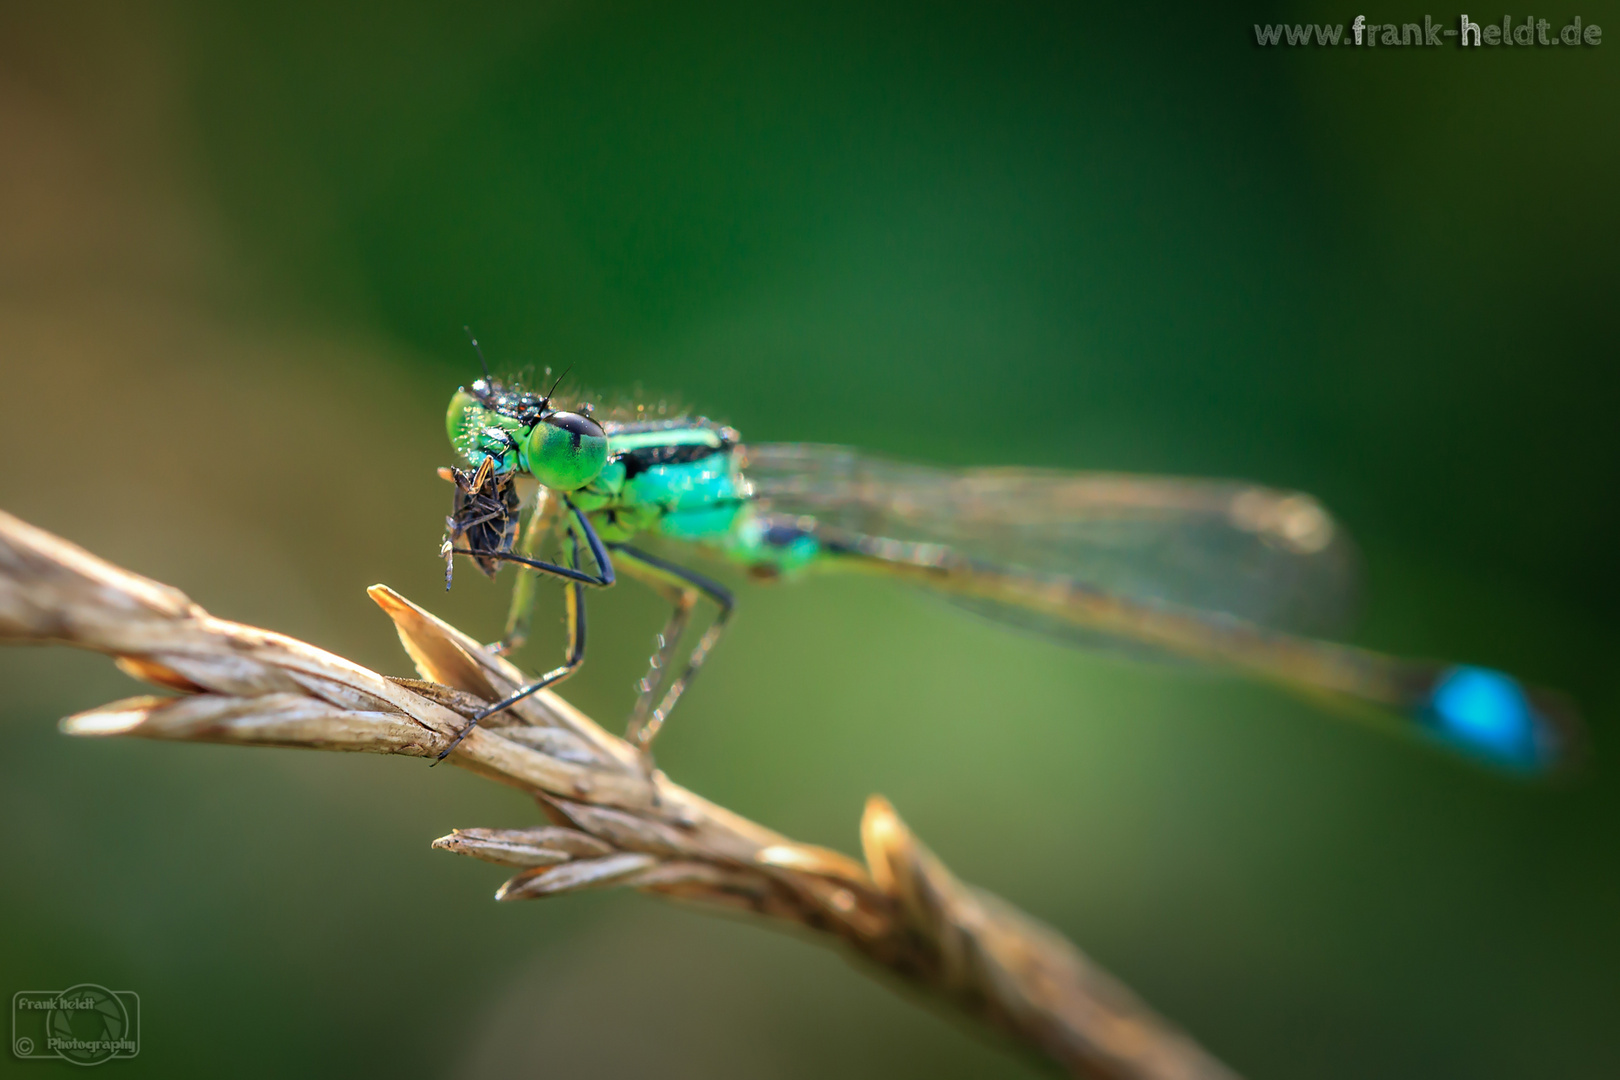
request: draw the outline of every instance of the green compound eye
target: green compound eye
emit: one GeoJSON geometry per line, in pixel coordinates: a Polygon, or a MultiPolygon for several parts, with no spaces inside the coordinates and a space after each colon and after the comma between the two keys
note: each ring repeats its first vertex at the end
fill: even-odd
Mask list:
{"type": "Polygon", "coordinates": [[[526,453],[530,473],[543,485],[556,491],[569,492],[586,486],[600,474],[607,462],[607,439],[601,427],[589,417],[569,412],[556,412],[548,415],[535,425],[528,437],[526,453]]]}
{"type": "Polygon", "coordinates": [[[478,399],[461,388],[453,395],[447,413],[446,421],[447,433],[452,444],[457,450],[465,453],[471,446],[472,433],[488,423],[487,414],[478,399]]]}
{"type": "Polygon", "coordinates": [[[493,457],[496,470],[505,471],[518,466],[516,450],[521,449],[526,432],[518,420],[487,408],[480,399],[462,389],[453,395],[446,417],[447,433],[453,446],[470,464],[477,465],[486,455],[493,457]],[[503,430],[509,438],[502,437],[503,430]]]}

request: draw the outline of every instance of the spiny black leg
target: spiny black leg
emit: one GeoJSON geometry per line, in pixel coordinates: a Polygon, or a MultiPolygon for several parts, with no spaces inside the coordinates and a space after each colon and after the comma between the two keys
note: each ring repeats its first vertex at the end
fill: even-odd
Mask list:
{"type": "Polygon", "coordinates": [[[625,739],[649,756],[650,745],[723,632],[735,607],[734,597],[725,587],[690,570],[625,545],[616,545],[613,549],[626,570],[654,585],[670,588],[675,607],[642,686],[642,692],[628,725],[625,739]],[[667,666],[687,625],[693,604],[699,596],[705,596],[717,605],[719,612],[693,650],[683,671],[670,685],[656,708],[650,708],[654,697],[668,675],[667,666]]]}
{"type": "Polygon", "coordinates": [[[580,570],[514,554],[508,551],[450,548],[450,553],[514,563],[572,581],[598,587],[612,586],[616,580],[613,566],[605,548],[588,519],[581,511],[565,498],[565,504],[575,517],[575,524],[570,526],[571,533],[576,529],[583,534],[598,568],[598,574],[588,574],[580,570]]]}
{"type": "Polygon", "coordinates": [[[569,535],[569,560],[573,565],[565,595],[565,616],[569,639],[569,649],[564,664],[474,716],[437,757],[434,764],[448,756],[482,720],[503,710],[533,693],[562,681],[572,675],[584,663],[586,643],[586,620],[584,598],[584,584],[610,585],[614,580],[612,564],[584,516],[575,510],[576,516],[594,550],[593,554],[600,552],[598,564],[601,574],[595,580],[577,570],[579,562],[578,536],[571,527],[569,535]]]}

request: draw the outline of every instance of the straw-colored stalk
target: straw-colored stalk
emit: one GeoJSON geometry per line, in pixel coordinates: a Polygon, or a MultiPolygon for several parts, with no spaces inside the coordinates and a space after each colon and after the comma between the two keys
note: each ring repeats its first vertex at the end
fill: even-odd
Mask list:
{"type": "MultiPolygon", "coordinates": [[[[953,876],[878,795],[868,800],[861,827],[865,861],[792,840],[686,791],[659,772],[648,776],[636,751],[551,693],[541,692],[484,723],[447,760],[533,796],[549,823],[532,827],[457,829],[432,846],[515,868],[497,900],[529,899],[616,885],[719,910],[750,912],[839,946],[1039,1050],[1076,1076],[1139,1080],[1230,1078],[1231,1072],[1149,1009],[1054,930],[953,876]]],[[[423,681],[388,677],[293,638],[211,616],[177,590],[125,571],[0,511],[0,642],[66,644],[110,654],[124,671],[172,693],[126,699],[62,720],[65,733],[435,756],[478,709],[523,684],[522,672],[383,585],[368,591],[392,620],[423,681]]]]}

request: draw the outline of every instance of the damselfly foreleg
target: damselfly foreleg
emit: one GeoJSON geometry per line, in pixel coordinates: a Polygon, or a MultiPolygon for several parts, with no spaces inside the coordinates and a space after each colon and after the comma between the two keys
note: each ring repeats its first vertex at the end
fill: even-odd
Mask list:
{"type": "Polygon", "coordinates": [[[584,535],[598,569],[596,575],[534,558],[517,555],[509,551],[487,550],[451,547],[447,549],[449,553],[513,563],[587,585],[604,588],[615,583],[614,569],[605,547],[586,517],[572,502],[564,499],[566,508],[575,517],[569,528],[571,533],[577,530],[584,535]]]}
{"type": "Polygon", "coordinates": [[[480,722],[538,691],[562,681],[577,671],[584,661],[586,644],[585,585],[604,587],[615,583],[614,568],[605,548],[586,517],[571,504],[566,505],[575,517],[569,528],[567,540],[570,566],[566,567],[508,553],[455,549],[456,553],[513,562],[565,578],[569,583],[565,591],[565,620],[568,636],[568,652],[563,664],[476,715],[435,759],[443,760],[480,722]],[[582,532],[599,572],[593,575],[579,569],[579,540],[582,532]]]}

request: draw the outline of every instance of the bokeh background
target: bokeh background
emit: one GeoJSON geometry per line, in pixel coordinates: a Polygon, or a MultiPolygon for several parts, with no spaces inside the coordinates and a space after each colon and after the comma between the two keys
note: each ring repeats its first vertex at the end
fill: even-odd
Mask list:
{"type": "MultiPolygon", "coordinates": [[[[448,502],[442,415],[450,391],[477,371],[460,327],[472,323],[498,367],[573,365],[587,384],[677,395],[756,439],[842,441],[913,459],[1246,477],[1318,493],[1360,538],[1368,587],[1357,643],[1497,665],[1573,692],[1593,722],[1596,768],[1568,786],[1521,785],[1351,725],[1267,688],[1083,655],[1000,630],[878,581],[741,587],[739,620],[663,738],[660,763],[691,788],[793,835],[853,851],[862,798],[881,790],[956,870],[1047,919],[1251,1077],[1587,1077],[1620,1075],[1620,837],[1616,394],[1620,18],[1597,8],[1539,13],[1614,25],[1598,49],[1259,49],[1253,22],[1349,21],[1347,7],[1168,5],[1123,12],[1056,4],[282,4],[7,4],[0,11],[0,506],[189,593],[215,613],[282,629],[391,672],[409,672],[389,625],[361,590],[383,580],[485,637],[498,633],[506,590],[465,571],[445,596],[435,552],[448,502]]],[[[0,650],[0,808],[8,843],[0,889],[0,992],[94,981],[143,995],[143,1049],[119,1076],[1018,1077],[1039,1068],[804,942],[625,894],[495,906],[500,870],[428,850],[449,827],[530,824],[533,807],[472,777],[406,760],[62,738],[56,718],[138,690],[101,658],[53,650],[0,650]]],[[[620,715],[663,612],[632,585],[593,601],[591,662],[567,694],[595,716],[620,715]]],[[[544,618],[531,669],[560,649],[560,623],[544,618]]],[[[0,1072],[45,1076],[72,1068],[3,1057],[0,1072]]]]}

